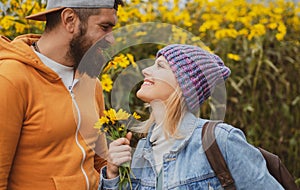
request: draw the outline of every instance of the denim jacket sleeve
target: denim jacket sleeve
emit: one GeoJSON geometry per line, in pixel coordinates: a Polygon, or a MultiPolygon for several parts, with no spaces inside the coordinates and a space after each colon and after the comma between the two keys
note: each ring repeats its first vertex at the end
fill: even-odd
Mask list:
{"type": "Polygon", "coordinates": [[[107,169],[105,165],[100,171],[100,182],[98,190],[118,190],[118,183],[120,180],[119,176],[115,178],[111,179],[107,179],[106,176],[106,169],[107,169]]]}
{"type": "MultiPolygon", "coordinates": [[[[264,189],[266,190],[271,189],[282,190],[284,189],[281,185],[269,172],[266,166],[266,162],[264,158],[258,149],[247,142],[243,132],[239,129],[235,128],[231,128],[227,134],[228,134],[226,142],[218,142],[218,137],[217,140],[218,144],[224,143],[222,152],[225,157],[228,166],[233,178],[234,178],[237,189],[243,189],[260,190],[264,189]]],[[[218,131],[222,134],[223,129],[218,131]]],[[[227,124],[220,124],[221,127],[227,124]]],[[[216,131],[216,135],[219,133],[216,131]]]]}

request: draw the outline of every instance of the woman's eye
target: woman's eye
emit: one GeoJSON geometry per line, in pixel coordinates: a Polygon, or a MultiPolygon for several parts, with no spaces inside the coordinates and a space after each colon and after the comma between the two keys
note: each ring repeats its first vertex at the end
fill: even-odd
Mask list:
{"type": "Polygon", "coordinates": [[[158,63],[157,66],[159,68],[164,68],[162,64],[158,63]]]}

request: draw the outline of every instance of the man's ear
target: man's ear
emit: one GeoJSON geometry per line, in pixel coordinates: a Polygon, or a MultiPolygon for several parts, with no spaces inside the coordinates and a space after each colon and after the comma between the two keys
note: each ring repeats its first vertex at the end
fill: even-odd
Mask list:
{"type": "Polygon", "coordinates": [[[69,8],[66,8],[62,11],[61,16],[61,20],[63,25],[68,32],[73,33],[74,33],[76,25],[79,20],[78,16],[75,13],[73,9],[69,8]]]}

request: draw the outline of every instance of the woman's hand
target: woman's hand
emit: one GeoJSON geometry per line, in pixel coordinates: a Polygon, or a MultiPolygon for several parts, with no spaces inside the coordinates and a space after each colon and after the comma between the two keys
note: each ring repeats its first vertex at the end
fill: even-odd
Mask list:
{"type": "Polygon", "coordinates": [[[120,138],[110,143],[109,148],[109,153],[107,163],[107,171],[106,175],[108,179],[114,178],[118,176],[119,174],[119,166],[122,164],[131,160],[131,153],[130,140],[132,136],[132,134],[130,131],[128,134],[127,132],[126,138],[120,138]]]}

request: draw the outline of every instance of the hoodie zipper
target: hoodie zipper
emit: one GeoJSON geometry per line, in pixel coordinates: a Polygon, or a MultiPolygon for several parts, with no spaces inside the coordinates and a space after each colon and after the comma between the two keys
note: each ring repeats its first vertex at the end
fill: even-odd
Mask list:
{"type": "MultiPolygon", "coordinates": [[[[55,70],[51,64],[44,64],[52,70],[58,75],[59,75],[61,81],[66,88],[69,92],[76,109],[78,117],[78,121],[75,136],[75,140],[77,145],[81,151],[83,155],[80,167],[85,179],[86,183],[87,190],[89,190],[89,180],[87,174],[84,169],[83,166],[84,162],[86,158],[86,153],[84,149],[80,144],[78,138],[79,131],[80,129],[81,119],[80,110],[78,105],[75,99],[75,96],[73,92],[73,88],[77,83],[79,80],[74,78],[72,86],[67,87],[64,83],[61,77],[57,71],[58,70],[55,70]]],[[[42,62],[45,63],[49,62],[48,57],[45,61],[44,55],[40,53],[38,52],[40,51],[35,51],[35,52],[42,62]]],[[[35,50],[38,50],[38,47],[36,47],[35,50]]]]}
{"type": "Polygon", "coordinates": [[[87,174],[84,169],[83,167],[84,161],[86,158],[86,153],[84,149],[80,144],[78,138],[78,136],[80,128],[81,120],[81,116],[80,112],[79,107],[75,99],[75,96],[72,89],[78,81],[79,80],[74,80],[74,82],[70,90],[71,98],[72,96],[72,101],[74,104],[77,112],[78,118],[77,127],[75,135],[75,138],[77,146],[79,147],[83,155],[83,156],[80,167],[81,167],[81,170],[85,178],[87,190],[89,190],[89,180],[87,174]]]}

